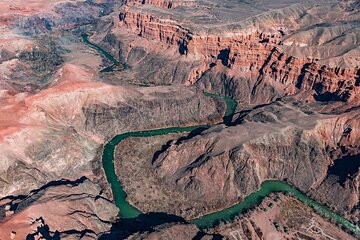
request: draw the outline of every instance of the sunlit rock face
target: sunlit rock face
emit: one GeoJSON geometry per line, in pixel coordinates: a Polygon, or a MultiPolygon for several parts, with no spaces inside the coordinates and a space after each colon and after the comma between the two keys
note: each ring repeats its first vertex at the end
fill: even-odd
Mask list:
{"type": "Polygon", "coordinates": [[[245,3],[221,2],[198,3],[192,2],[191,7],[184,5],[182,1],[173,1],[171,7],[164,8],[162,4],[150,1],[143,4],[135,2],[129,2],[121,10],[118,23],[120,27],[149,40],[157,40],[178,49],[179,53],[186,55],[186,60],[195,62],[202,60],[192,70],[188,71],[188,76],[184,80],[186,84],[194,84],[198,82],[207,82],[216,89],[230,92],[241,100],[252,103],[269,102],[279,97],[304,90],[315,90],[315,97],[320,101],[337,100],[358,102],[358,85],[357,80],[359,76],[358,56],[358,27],[356,22],[359,17],[357,6],[355,2],[344,2],[340,3],[336,1],[312,2],[299,2],[295,4],[290,1],[278,1],[274,3],[253,2],[254,6],[262,6],[255,9],[245,3]],[[243,94],[224,85],[222,89],[211,81],[214,74],[218,78],[220,71],[225,81],[230,81],[242,90],[243,94]],[[215,64],[227,66],[221,69],[211,69],[215,64]],[[248,81],[248,86],[242,86],[241,79],[248,81]]]}

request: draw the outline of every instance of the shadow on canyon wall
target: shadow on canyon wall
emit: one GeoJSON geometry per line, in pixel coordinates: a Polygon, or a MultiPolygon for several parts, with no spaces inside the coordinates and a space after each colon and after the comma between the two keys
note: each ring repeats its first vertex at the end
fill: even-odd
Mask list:
{"type": "MultiPolygon", "coordinates": [[[[186,220],[181,217],[164,213],[150,213],[148,214],[142,214],[135,218],[129,219],[119,219],[117,222],[113,224],[110,231],[99,238],[101,240],[112,240],[125,239],[133,234],[137,233],[152,232],[156,231],[156,227],[160,225],[174,223],[187,224],[186,220]]],[[[193,239],[194,240],[200,240],[206,233],[199,231],[193,239]]],[[[213,235],[212,239],[216,240],[218,239],[222,239],[222,236],[218,235],[213,235]]]]}
{"type": "Polygon", "coordinates": [[[182,218],[174,215],[170,215],[165,213],[150,213],[148,214],[142,214],[135,218],[128,218],[120,219],[112,225],[111,230],[106,234],[103,235],[98,239],[103,240],[111,240],[124,239],[135,233],[140,232],[153,232],[155,227],[162,224],[169,223],[186,223],[186,221],[182,218]]]}
{"type": "Polygon", "coordinates": [[[359,171],[360,165],[360,156],[358,153],[357,155],[347,156],[339,159],[335,161],[333,165],[328,169],[328,174],[337,176],[340,184],[343,185],[348,178],[350,178],[359,171]]]}

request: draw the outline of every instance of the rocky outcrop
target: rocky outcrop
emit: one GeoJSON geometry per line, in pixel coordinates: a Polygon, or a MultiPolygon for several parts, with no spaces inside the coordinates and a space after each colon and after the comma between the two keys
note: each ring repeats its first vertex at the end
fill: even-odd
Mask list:
{"type": "MultiPolygon", "coordinates": [[[[105,198],[111,199],[111,191],[108,186],[102,169],[101,160],[102,144],[115,135],[123,132],[144,129],[181,125],[195,125],[201,123],[216,122],[222,119],[224,104],[219,101],[206,98],[203,94],[182,86],[172,87],[150,87],[118,86],[92,81],[96,71],[70,64],[66,64],[55,73],[49,82],[53,85],[36,93],[15,93],[3,90],[1,97],[2,113],[0,117],[1,126],[0,131],[1,173],[0,198],[5,198],[10,195],[29,195],[32,190],[40,188],[47,183],[61,179],[75,179],[86,176],[96,188],[101,188],[105,198]]],[[[77,221],[84,221],[84,228],[67,228],[64,234],[70,234],[81,235],[83,231],[89,230],[97,233],[108,230],[111,225],[105,224],[100,230],[96,230],[96,219],[81,214],[76,217],[77,221]]],[[[31,226],[31,232],[38,227],[44,228],[48,224],[52,236],[57,229],[57,218],[44,218],[46,222],[31,226]]],[[[63,188],[57,188],[59,195],[64,194],[70,198],[63,197],[63,204],[72,204],[71,199],[63,188]]],[[[12,219],[16,219],[27,211],[23,209],[15,213],[12,219]]],[[[21,239],[27,236],[18,231],[17,236],[21,239]]],[[[43,214],[36,208],[33,213],[43,214]]],[[[113,203],[108,203],[113,207],[113,203]]]]}
{"type": "Polygon", "coordinates": [[[172,8],[173,6],[173,1],[161,0],[129,0],[125,2],[127,3],[125,4],[130,5],[135,5],[148,4],[162,8],[172,8]]]}
{"type": "Polygon", "coordinates": [[[223,104],[184,87],[159,87],[149,88],[117,87],[99,83],[75,82],[65,81],[56,86],[24,99],[9,109],[22,109],[18,115],[12,116],[5,112],[0,118],[12,124],[13,128],[5,128],[0,136],[8,140],[1,142],[2,160],[5,164],[0,169],[3,173],[0,187],[2,196],[17,194],[24,194],[28,191],[38,187],[40,183],[62,178],[76,178],[79,174],[91,176],[93,170],[90,164],[95,157],[99,147],[107,140],[119,133],[136,130],[181,125],[191,125],[218,121],[222,118],[223,104]],[[37,137],[32,141],[27,141],[29,134],[37,137]],[[22,119],[27,119],[27,125],[21,124],[22,119]]]}
{"type": "Polygon", "coordinates": [[[199,230],[195,225],[187,224],[174,224],[170,225],[162,225],[155,228],[153,232],[151,232],[135,234],[127,238],[129,240],[140,240],[140,239],[144,240],[149,239],[147,240],[154,239],[161,239],[166,240],[164,239],[185,240],[190,240],[194,239],[205,240],[218,239],[220,238],[215,238],[214,236],[206,234],[200,231],[199,230]]]}
{"type": "MultiPolygon", "coordinates": [[[[331,58],[336,59],[338,54],[342,55],[342,49],[335,51],[330,39],[338,38],[336,31],[330,29],[339,27],[325,24],[326,19],[320,19],[318,23],[312,22],[311,24],[303,19],[305,14],[309,14],[308,9],[314,8],[312,15],[317,17],[321,12],[318,6],[302,4],[291,6],[279,13],[279,19],[274,18],[271,12],[266,12],[257,17],[253,17],[253,24],[242,24],[241,20],[238,27],[233,32],[227,23],[218,35],[215,30],[210,33],[204,33],[196,28],[196,20],[183,21],[176,15],[181,13],[187,16],[188,12],[177,11],[173,10],[157,11],[156,7],[162,7],[156,2],[146,2],[145,5],[139,6],[128,5],[121,10],[118,26],[125,28],[129,31],[147,39],[156,40],[178,49],[179,54],[184,54],[190,59],[197,60],[202,59],[204,64],[194,66],[188,73],[185,84],[193,84],[202,80],[202,76],[216,64],[221,64],[230,69],[231,74],[239,78],[244,78],[250,82],[250,88],[246,90],[251,94],[251,103],[259,103],[259,90],[266,86],[272,86],[269,90],[279,97],[306,90],[315,90],[315,98],[319,101],[327,101],[331,100],[340,101],[358,102],[359,88],[357,83],[359,76],[358,64],[352,64],[342,67],[326,63],[325,59],[331,58]],[[318,36],[322,33],[311,33],[316,39],[305,44],[311,44],[315,47],[321,44],[325,44],[335,53],[322,57],[302,56],[283,47],[284,42],[293,46],[301,51],[302,43],[295,43],[296,39],[288,40],[293,35],[299,35],[303,31],[317,27],[326,29],[332,36],[318,36]],[[255,28],[255,22],[267,17],[273,21],[270,28],[261,27],[255,28]],[[300,22],[297,26],[287,18],[285,14],[292,14],[291,19],[300,22]],[[315,40],[318,38],[329,38],[322,42],[315,40]],[[155,8],[145,7],[151,5],[155,8]]],[[[347,6],[344,2],[339,10],[344,12],[343,20],[351,24],[355,19],[346,16],[347,6]]],[[[349,43],[353,46],[348,50],[358,52],[356,43],[349,43]]],[[[354,57],[349,57],[346,61],[356,63],[354,57]]],[[[262,99],[264,104],[270,99],[262,99]]]]}
{"type": "MultiPolygon", "coordinates": [[[[145,38],[154,39],[165,42],[169,44],[178,46],[180,43],[184,43],[184,48],[186,48],[186,39],[191,38],[188,30],[181,27],[176,24],[176,21],[169,19],[160,19],[152,16],[134,12],[128,12],[120,14],[120,19],[122,19],[119,23],[120,26],[124,25],[131,31],[145,38]]],[[[187,51],[184,49],[184,53],[187,51]]]]}
{"type": "Polygon", "coordinates": [[[48,33],[52,31],[60,28],[65,29],[69,29],[94,22],[98,17],[102,10],[102,6],[100,4],[96,4],[88,2],[77,2],[59,1],[55,1],[49,4],[45,9],[41,9],[35,14],[26,15],[20,14],[14,16],[11,22],[11,27],[15,29],[15,31],[21,32],[23,34],[34,36],[39,34],[48,33]]]}
{"type": "MultiPolygon", "coordinates": [[[[359,142],[358,129],[359,113],[355,111],[348,114],[334,115],[322,115],[305,113],[295,106],[281,102],[276,103],[255,110],[242,119],[240,124],[231,127],[219,126],[210,129],[195,137],[180,143],[174,142],[162,153],[156,159],[153,164],[154,170],[166,184],[172,185],[186,196],[193,201],[203,202],[204,206],[216,206],[221,209],[234,203],[258,189],[263,181],[269,179],[278,179],[286,181],[304,192],[318,192],[325,195],[330,205],[343,213],[347,210],[338,206],[338,199],[333,199],[330,192],[325,193],[319,186],[323,184],[329,167],[342,154],[353,151],[352,146],[359,142]],[[350,131],[349,127],[355,131],[350,131]]],[[[348,184],[339,187],[346,196],[346,205],[352,210],[358,203],[358,179],[351,177],[348,184]]]]}
{"type": "Polygon", "coordinates": [[[221,118],[223,103],[209,99],[201,94],[189,90],[184,87],[175,88],[171,87],[155,87],[153,88],[139,89],[139,92],[135,93],[138,97],[137,99],[133,98],[129,99],[126,103],[120,103],[115,107],[102,104],[93,104],[83,107],[83,112],[86,119],[84,124],[86,131],[105,134],[107,136],[112,136],[114,132],[125,132],[134,129],[139,129],[139,126],[144,126],[143,129],[149,129],[163,127],[198,124],[206,124],[210,122],[218,122],[221,118]]]}
{"type": "Polygon", "coordinates": [[[3,239],[19,239],[39,237],[47,238],[50,236],[54,239],[66,238],[69,239],[78,239],[85,236],[89,239],[97,239],[97,235],[109,229],[112,221],[116,218],[117,213],[117,209],[108,198],[102,195],[102,190],[93,183],[84,177],[73,181],[69,180],[62,180],[50,182],[38,189],[34,190],[28,195],[9,197],[4,198],[0,200],[0,208],[2,212],[0,222],[0,237],[3,239]]]}
{"type": "Polygon", "coordinates": [[[335,160],[332,166],[329,167],[326,178],[322,182],[317,188],[310,191],[310,195],[324,203],[329,206],[334,207],[338,211],[342,213],[346,213],[349,218],[355,222],[360,223],[360,212],[358,208],[359,204],[360,176],[360,161],[359,154],[355,152],[355,154],[335,160]],[[333,198],[329,196],[338,196],[333,198]]]}

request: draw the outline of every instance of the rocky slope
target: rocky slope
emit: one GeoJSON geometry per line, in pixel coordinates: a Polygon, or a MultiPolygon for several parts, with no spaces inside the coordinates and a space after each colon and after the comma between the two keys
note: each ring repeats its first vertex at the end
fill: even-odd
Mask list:
{"type": "Polygon", "coordinates": [[[77,83],[73,82],[69,83],[64,82],[55,87],[47,89],[39,94],[27,97],[20,102],[5,106],[11,109],[20,109],[19,116],[1,115],[2,122],[9,124],[1,130],[1,153],[3,164],[1,170],[1,198],[10,195],[28,194],[30,190],[38,188],[50,181],[64,178],[73,180],[85,175],[97,182],[105,183],[105,179],[102,171],[101,160],[97,157],[101,150],[101,145],[108,139],[118,133],[134,130],[177,125],[190,125],[198,122],[219,121],[222,115],[221,104],[217,105],[214,101],[183,87],[146,88],[137,90],[131,87],[125,88],[89,82],[77,83]],[[184,112],[187,115],[180,115],[180,109],[184,112]],[[180,91],[182,99],[179,99],[180,91]],[[189,98],[183,98],[186,94],[189,98]],[[194,113],[194,109],[200,109],[194,113]],[[157,111],[158,115],[152,113],[157,111]]]}
{"type": "MultiPolygon", "coordinates": [[[[358,114],[355,110],[359,104],[359,47],[358,43],[359,31],[358,23],[359,17],[358,1],[311,1],[303,2],[279,1],[275,3],[254,2],[248,7],[246,3],[220,2],[191,2],[191,6],[182,5],[183,1],[164,2],[160,1],[130,2],[120,8],[118,16],[114,16],[113,26],[106,38],[98,38],[106,44],[116,39],[114,53],[121,50],[121,58],[129,62],[136,77],[146,70],[137,66],[140,62],[150,66],[155,57],[159,63],[162,58],[164,63],[156,65],[157,72],[174,72],[174,68],[166,63],[172,61],[177,67],[184,63],[188,66],[179,74],[182,78],[172,78],[171,82],[181,82],[187,85],[195,85],[200,89],[205,89],[230,95],[240,102],[239,108],[243,109],[260,104],[267,104],[288,95],[296,95],[290,102],[296,101],[296,105],[312,101],[314,116],[309,115],[306,124],[297,121],[295,128],[288,127],[289,121],[288,117],[294,114],[294,119],[300,118],[301,111],[308,116],[309,106],[289,111],[288,106],[275,110],[265,110],[266,116],[247,117],[251,123],[237,124],[243,121],[243,113],[233,127],[213,131],[223,132],[215,140],[203,139],[203,134],[186,144],[173,144],[155,166],[160,177],[177,186],[178,192],[188,191],[189,200],[207,198],[209,206],[232,204],[245,192],[253,192],[263,179],[274,178],[286,180],[340,211],[349,213],[356,210],[359,189],[356,171],[359,139],[355,137],[358,130],[358,114]],[[338,181],[341,176],[331,174],[331,166],[335,160],[349,157],[356,172],[350,171],[351,181],[338,181]],[[248,156],[260,166],[269,166],[268,172],[252,174],[259,177],[243,176],[236,180],[235,173],[251,172],[251,163],[237,162],[230,166],[235,153],[248,156]],[[236,150],[252,139],[258,139],[261,135],[264,139],[252,151],[236,150]],[[338,139],[331,142],[336,137],[325,131],[330,131],[335,123],[340,124],[338,139]],[[228,130],[231,143],[239,141],[239,145],[227,146],[225,140],[220,141],[228,130]],[[330,195],[345,191],[343,198],[329,200],[330,195]],[[250,138],[244,140],[237,128],[249,132],[250,138]],[[253,125],[257,117],[264,118],[262,126],[253,125]],[[203,182],[211,183],[215,178],[217,185],[203,188],[203,182]],[[309,164],[315,169],[310,175],[304,173],[309,164]],[[219,146],[220,153],[211,154],[214,145],[219,146]],[[289,141],[289,146],[276,146],[281,141],[289,141]],[[269,154],[274,156],[275,162],[267,162],[269,154]],[[250,133],[249,129],[264,129],[259,132],[250,133]],[[281,110],[289,113],[279,119],[281,110]],[[327,106],[315,102],[334,102],[327,106]],[[333,115],[317,115],[316,112],[329,113],[333,115]],[[328,120],[316,119],[320,116],[326,116],[328,120]],[[128,37],[129,32],[140,37],[128,37]],[[293,160],[285,160],[285,155],[293,160]],[[259,159],[267,159],[266,164],[259,159]],[[294,171],[286,172],[287,167],[294,171]],[[319,125],[312,125],[317,120],[319,125]],[[313,129],[311,134],[308,128],[313,129]],[[223,194],[227,196],[224,201],[223,194]]],[[[166,75],[146,75],[136,78],[140,81],[156,84],[169,83],[166,75]]]]}
{"type": "MultiPolygon", "coordinates": [[[[282,96],[305,90],[315,90],[314,96],[321,101],[334,100],[359,102],[358,96],[359,91],[358,82],[359,75],[358,56],[359,52],[358,37],[359,30],[357,22],[359,18],[359,11],[355,2],[324,1],[320,3],[316,2],[305,2],[277,1],[281,8],[277,9],[270,3],[266,4],[255,1],[254,6],[248,7],[245,3],[193,2],[190,7],[181,5],[181,1],[173,1],[170,7],[162,2],[152,1],[139,3],[131,1],[120,9],[119,19],[114,24],[151,42],[158,41],[174,48],[181,55],[186,55],[181,61],[191,62],[193,66],[186,71],[186,76],[181,80],[187,84],[199,83],[209,88],[229,94],[248,104],[268,103],[282,96]],[[212,68],[216,65],[224,65],[225,68],[212,68]]],[[[149,52],[146,45],[139,46],[134,40],[128,47],[126,41],[120,40],[129,54],[127,58],[132,59],[133,51],[149,52]]],[[[115,30],[119,39],[124,36],[115,30]]],[[[172,60],[179,58],[175,53],[172,60]]],[[[163,66],[156,66],[161,70],[163,66]]]]}
{"type": "Polygon", "coordinates": [[[81,25],[90,23],[96,19],[102,10],[101,5],[77,1],[72,2],[59,0],[50,2],[46,1],[30,1],[26,6],[20,1],[9,1],[8,0],[0,2],[0,9],[1,13],[0,20],[1,33],[0,44],[0,68],[2,72],[2,85],[5,85],[6,89],[24,92],[39,90],[47,84],[51,76],[64,62],[63,56],[67,51],[59,45],[73,41],[70,35],[67,31],[81,25]],[[84,13],[80,16],[78,12],[84,13]]]}
{"type": "Polygon", "coordinates": [[[278,179],[286,181],[304,192],[311,192],[314,197],[320,199],[327,199],[327,203],[333,208],[342,213],[352,213],[356,220],[356,207],[359,202],[359,174],[357,161],[359,137],[359,111],[353,111],[347,114],[333,115],[325,115],[304,111],[293,104],[279,101],[265,107],[259,108],[242,117],[240,123],[232,127],[216,126],[206,131],[197,136],[179,143],[175,141],[162,153],[156,159],[153,164],[154,170],[163,181],[170,185],[175,185],[177,190],[193,201],[203,201],[204,206],[216,206],[220,209],[233,204],[240,199],[257,190],[265,179],[278,179]],[[329,180],[327,174],[331,166],[340,156],[354,156],[347,172],[342,184],[333,180],[329,180]],[[333,194],[340,193],[342,197],[332,198],[333,194]]]}
{"type": "Polygon", "coordinates": [[[195,238],[198,239],[202,240],[221,239],[220,234],[218,237],[211,235],[206,234],[202,232],[194,225],[186,224],[188,225],[182,224],[176,224],[172,225],[159,226],[152,232],[150,232],[138,234],[134,234],[127,238],[128,240],[147,239],[163,239],[186,240],[190,240],[195,238]]]}
{"type": "Polygon", "coordinates": [[[212,234],[208,234],[202,231],[192,224],[187,223],[182,220],[177,218],[170,220],[171,218],[166,220],[168,223],[161,223],[160,219],[164,218],[164,219],[168,218],[165,216],[153,214],[155,215],[152,215],[141,217],[135,221],[127,223],[123,221],[116,226],[113,226],[111,232],[101,236],[100,239],[104,240],[121,239],[135,240],[139,239],[173,239],[190,240],[194,239],[209,240],[213,240],[224,239],[222,235],[216,233],[212,234]],[[139,225],[139,222],[142,226],[144,228],[140,231],[136,229],[135,225],[139,225]],[[147,226],[151,221],[156,224],[151,224],[147,226]],[[132,229],[129,231],[125,230],[127,229],[132,229]],[[154,218],[151,220],[150,218],[154,218]]]}
{"type": "Polygon", "coordinates": [[[110,228],[111,222],[115,220],[117,213],[117,209],[110,200],[103,196],[102,191],[99,187],[84,177],[74,181],[66,180],[62,180],[50,182],[39,189],[35,189],[28,195],[24,195],[16,197],[10,197],[2,199],[0,203],[1,205],[1,224],[0,238],[3,239],[50,239],[64,239],[78,239],[82,238],[91,239],[96,239],[99,233],[106,231],[110,228]]]}

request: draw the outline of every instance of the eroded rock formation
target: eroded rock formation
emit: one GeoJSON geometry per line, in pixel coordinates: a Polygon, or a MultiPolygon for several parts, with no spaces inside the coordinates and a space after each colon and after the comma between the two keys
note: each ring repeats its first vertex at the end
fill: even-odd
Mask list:
{"type": "MultiPolygon", "coordinates": [[[[359,52],[357,40],[352,40],[350,36],[344,36],[343,33],[349,31],[357,35],[358,29],[356,22],[358,10],[353,8],[354,2],[343,2],[337,5],[331,1],[325,1],[320,4],[313,2],[302,3],[286,6],[278,10],[267,12],[260,12],[257,16],[247,18],[239,13],[240,17],[223,23],[224,16],[218,15],[228,8],[219,3],[217,9],[210,4],[202,4],[209,8],[209,13],[205,14],[200,6],[194,8],[199,11],[198,15],[210,21],[208,22],[196,18],[193,12],[185,7],[180,9],[160,10],[162,4],[150,1],[135,5],[127,4],[121,11],[118,25],[123,28],[144,38],[163,42],[178,49],[179,53],[186,55],[187,59],[195,62],[200,59],[203,63],[195,66],[188,73],[185,84],[193,84],[202,79],[202,76],[216,64],[225,65],[230,73],[228,77],[244,78],[250,83],[245,92],[251,92],[250,98],[245,100],[251,103],[268,102],[282,96],[305,90],[315,90],[315,97],[321,101],[335,100],[359,102],[358,96],[359,90],[358,86],[359,70],[356,56],[359,52]],[[264,87],[271,97],[261,99],[264,87]],[[331,12],[328,17],[321,15],[324,8],[331,12]],[[331,16],[340,18],[335,22],[330,21],[331,16]]],[[[229,90],[232,94],[242,100],[241,95],[237,96],[229,90]]],[[[234,12],[241,11],[235,7],[234,12]]],[[[216,85],[215,90],[221,90],[216,85]]]]}
{"type": "Polygon", "coordinates": [[[67,180],[62,180],[50,182],[39,189],[35,189],[28,195],[24,195],[16,197],[9,197],[1,200],[1,221],[5,220],[1,224],[0,239],[10,239],[11,233],[15,233],[17,238],[30,237],[47,238],[51,235],[53,239],[61,239],[65,237],[73,239],[78,239],[85,236],[89,239],[96,239],[99,234],[108,230],[111,226],[111,222],[116,219],[117,209],[110,200],[103,196],[100,188],[89,180],[83,177],[73,181],[67,180]]]}
{"type": "Polygon", "coordinates": [[[360,140],[358,133],[359,111],[337,115],[324,115],[303,111],[295,105],[279,101],[264,107],[256,109],[241,119],[241,123],[231,127],[217,126],[191,139],[172,143],[154,162],[153,166],[158,176],[168,184],[177,186],[178,191],[187,193],[185,195],[195,201],[204,201],[204,205],[225,207],[257,190],[263,181],[269,179],[280,179],[288,182],[304,192],[312,192],[315,197],[320,199],[326,198],[329,205],[338,211],[350,213],[352,209],[356,213],[356,207],[359,201],[359,189],[358,176],[359,172],[356,168],[356,160],[351,161],[356,169],[345,178],[346,183],[342,185],[332,181],[333,187],[325,186],[329,180],[325,180],[330,166],[342,156],[355,155],[354,159],[359,154],[357,146],[360,140]],[[331,198],[337,192],[342,192],[342,198],[331,198]]]}

